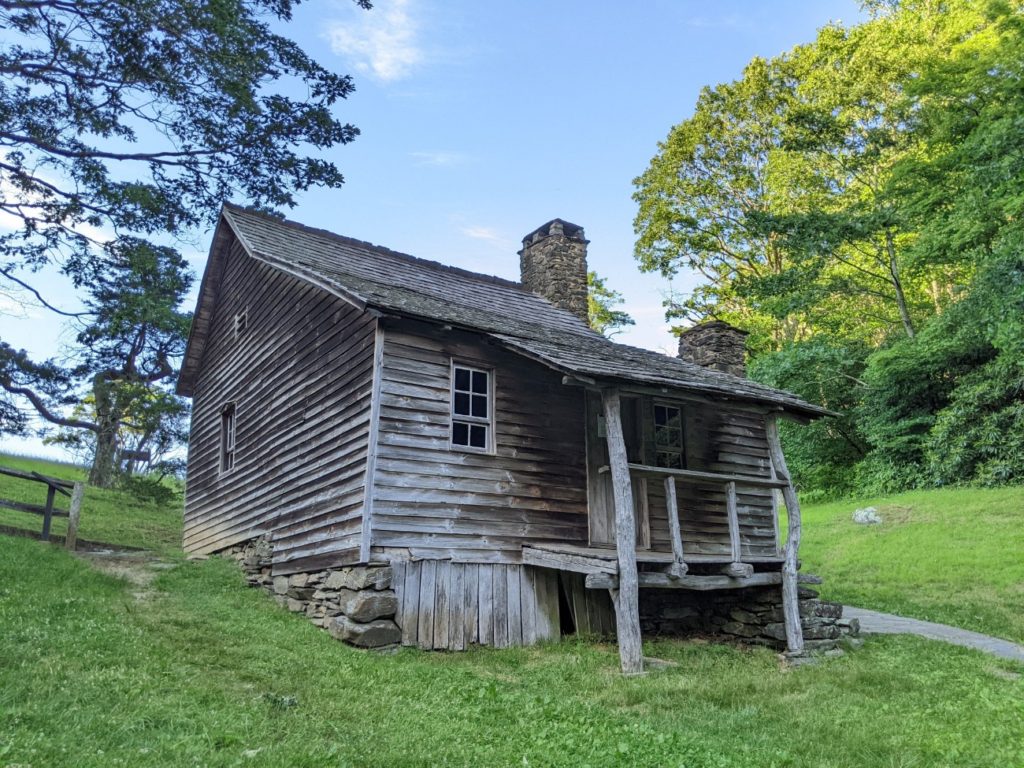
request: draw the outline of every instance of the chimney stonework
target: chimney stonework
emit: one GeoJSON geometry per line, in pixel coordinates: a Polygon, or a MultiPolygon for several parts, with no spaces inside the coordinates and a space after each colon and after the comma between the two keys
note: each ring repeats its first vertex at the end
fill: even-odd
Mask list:
{"type": "Polygon", "coordinates": [[[679,337],[679,358],[702,366],[741,377],[746,376],[745,355],[745,348],[747,332],[732,326],[725,322],[716,320],[699,324],[683,331],[679,337]]]}
{"type": "Polygon", "coordinates": [[[586,322],[588,318],[587,299],[587,243],[583,228],[560,219],[554,219],[523,238],[523,247],[520,252],[521,282],[525,288],[547,299],[553,304],[574,314],[586,322]]]}

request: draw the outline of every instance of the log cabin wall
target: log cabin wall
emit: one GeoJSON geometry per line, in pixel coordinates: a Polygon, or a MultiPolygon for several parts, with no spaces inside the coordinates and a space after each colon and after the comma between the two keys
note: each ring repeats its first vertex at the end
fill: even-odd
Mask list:
{"type": "MultiPolygon", "coordinates": [[[[687,469],[767,477],[771,475],[764,414],[728,405],[702,405],[680,402],[684,416],[685,457],[687,469]]],[[[684,552],[688,554],[709,554],[729,556],[730,548],[725,493],[721,483],[702,483],[681,479],[676,482],[684,552]]],[[[738,513],[742,556],[772,557],[777,555],[772,492],[766,489],[743,488],[741,484],[737,489],[738,513]]],[[[664,487],[660,482],[649,482],[652,549],[660,551],[671,551],[667,519],[664,487]]],[[[654,401],[662,402],[660,398],[644,397],[644,409],[652,410],[654,401]]],[[[646,437],[648,456],[653,459],[653,435],[646,437]]],[[[653,423],[653,416],[645,419],[645,424],[653,423]]],[[[672,402],[668,396],[664,402],[672,402]]]]}
{"type": "Polygon", "coordinates": [[[194,389],[186,497],[184,544],[187,552],[214,552],[262,534],[270,534],[274,543],[274,573],[291,573],[341,565],[358,560],[365,478],[376,321],[372,317],[337,298],[247,256],[237,243],[232,243],[223,268],[213,322],[194,389]],[[234,403],[236,423],[234,468],[221,472],[221,414],[227,403],[234,403]],[[236,317],[244,316],[244,327],[236,334],[236,317]]]}
{"type": "Polygon", "coordinates": [[[428,326],[407,321],[385,328],[372,523],[373,552],[388,558],[437,558],[463,562],[520,563],[522,544],[536,540],[553,540],[584,544],[588,541],[583,390],[562,385],[561,376],[538,364],[458,331],[434,331],[428,326]],[[451,394],[451,360],[494,371],[495,455],[466,452],[450,446],[451,394]]]}

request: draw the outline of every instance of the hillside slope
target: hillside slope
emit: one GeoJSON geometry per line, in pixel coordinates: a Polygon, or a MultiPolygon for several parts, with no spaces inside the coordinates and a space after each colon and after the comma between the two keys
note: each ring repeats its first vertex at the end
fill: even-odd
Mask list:
{"type": "Polygon", "coordinates": [[[1008,487],[997,489],[972,488],[919,491],[888,497],[808,506],[803,510],[804,524],[801,550],[804,570],[824,576],[823,596],[849,604],[958,626],[1024,643],[1024,487],[1008,487]],[[876,506],[884,521],[879,525],[865,526],[852,523],[852,511],[863,506],[876,506]]]}

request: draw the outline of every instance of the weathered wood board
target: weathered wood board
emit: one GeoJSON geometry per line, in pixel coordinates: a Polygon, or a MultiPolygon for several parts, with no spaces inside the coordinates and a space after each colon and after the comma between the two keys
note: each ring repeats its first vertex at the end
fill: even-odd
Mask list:
{"type": "Polygon", "coordinates": [[[561,632],[558,576],[556,571],[523,565],[462,563],[432,560],[404,561],[394,572],[395,588],[402,595],[397,622],[401,628],[403,645],[431,649],[462,650],[477,644],[498,647],[526,645],[557,638],[561,632]]]}
{"type": "Polygon", "coordinates": [[[559,375],[540,365],[456,331],[443,332],[421,324],[401,322],[385,329],[378,433],[373,494],[372,551],[401,547],[426,557],[454,557],[458,552],[474,552],[472,559],[519,564],[522,543],[547,540],[587,542],[587,511],[583,393],[577,388],[564,386],[559,375]],[[450,446],[452,360],[491,370],[494,377],[494,454],[464,451],[450,446]]]}
{"type": "Polygon", "coordinates": [[[340,299],[248,257],[237,243],[230,244],[219,278],[219,297],[206,340],[202,365],[194,386],[183,545],[190,552],[213,552],[265,533],[274,536],[274,572],[288,573],[357,561],[364,493],[375,326],[375,319],[340,299]],[[220,472],[221,411],[229,402],[236,405],[235,464],[229,472],[220,472]],[[236,335],[234,317],[243,311],[248,318],[244,331],[236,335]]]}

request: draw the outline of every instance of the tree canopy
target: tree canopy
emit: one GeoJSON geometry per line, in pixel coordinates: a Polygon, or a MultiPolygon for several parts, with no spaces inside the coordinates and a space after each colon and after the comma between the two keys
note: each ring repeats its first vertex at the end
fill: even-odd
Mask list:
{"type": "Polygon", "coordinates": [[[109,482],[121,420],[173,380],[189,323],[179,306],[192,278],[174,246],[191,233],[213,222],[223,199],[240,198],[254,206],[271,210],[294,204],[296,193],[314,186],[339,187],[344,177],[323,151],[354,140],[359,131],[335,117],[335,105],[354,91],[351,77],[330,72],[270,26],[290,18],[294,0],[29,0],[0,0],[0,24],[5,30],[0,55],[0,215],[16,224],[0,233],[0,281],[74,323],[77,345],[61,361],[38,361],[0,342],[0,429],[24,431],[27,422],[19,406],[26,401],[47,421],[95,433],[94,482],[109,482]],[[81,308],[59,308],[37,280],[58,271],[83,293],[81,308]],[[92,396],[94,419],[70,416],[67,409],[82,401],[84,389],[92,396]]]}
{"type": "Polygon", "coordinates": [[[669,308],[670,317],[728,320],[752,332],[753,375],[827,405],[845,416],[786,434],[798,457],[793,466],[801,480],[827,493],[861,487],[884,489],[973,480],[996,483],[1024,477],[1024,289],[1019,205],[1024,178],[1019,136],[1024,59],[1024,24],[1019,1],[969,0],[938,4],[922,0],[870,4],[871,19],[854,27],[826,26],[814,41],[770,60],[754,59],[738,81],[704,89],[692,117],[673,128],[645,173],[636,179],[636,255],[642,269],[670,274],[683,267],[695,268],[706,280],[693,294],[669,308]]]}
{"type": "Polygon", "coordinates": [[[634,320],[624,311],[615,308],[624,302],[619,292],[607,287],[606,280],[593,271],[588,271],[588,319],[590,327],[600,333],[609,337],[613,336],[623,328],[634,324],[634,320]]]}

